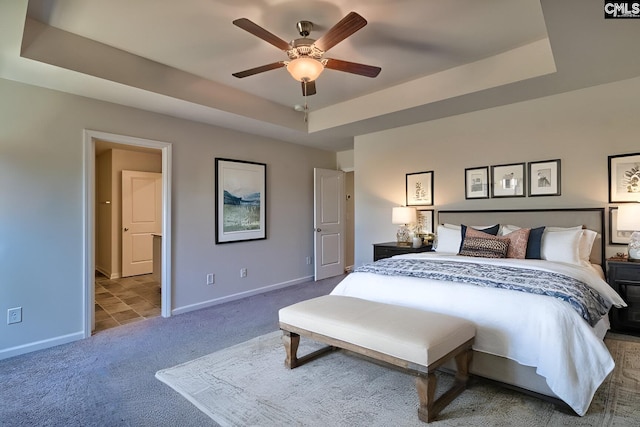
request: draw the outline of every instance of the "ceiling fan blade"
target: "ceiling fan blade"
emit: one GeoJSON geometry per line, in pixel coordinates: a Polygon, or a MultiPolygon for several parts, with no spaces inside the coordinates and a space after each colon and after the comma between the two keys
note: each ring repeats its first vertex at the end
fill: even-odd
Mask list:
{"type": "Polygon", "coordinates": [[[254,68],[232,74],[233,76],[238,78],[242,78],[250,76],[275,69],[284,67],[286,64],[282,61],[273,63],[254,68]]]}
{"type": "Polygon", "coordinates": [[[305,81],[301,82],[302,86],[302,90],[303,96],[308,96],[315,95],[316,93],[316,88],[315,81],[303,82],[305,81]]]}
{"type": "Polygon", "coordinates": [[[335,59],[327,59],[327,64],[326,62],[325,68],[356,74],[372,78],[377,76],[380,72],[381,68],[379,67],[362,64],[346,61],[335,59]]]}
{"type": "Polygon", "coordinates": [[[326,52],[328,50],[365,26],[367,22],[364,18],[355,12],[351,12],[314,43],[316,47],[326,52]]]}
{"type": "Polygon", "coordinates": [[[233,24],[246,31],[258,37],[280,49],[285,51],[291,49],[289,43],[261,27],[248,19],[244,18],[233,20],[233,24]]]}

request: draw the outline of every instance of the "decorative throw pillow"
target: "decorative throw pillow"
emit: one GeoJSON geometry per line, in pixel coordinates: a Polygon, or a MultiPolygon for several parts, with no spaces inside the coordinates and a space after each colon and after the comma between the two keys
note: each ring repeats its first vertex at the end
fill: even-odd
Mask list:
{"type": "MultiPolygon", "coordinates": [[[[529,233],[525,257],[527,259],[542,259],[541,254],[541,244],[542,236],[545,230],[545,226],[541,226],[543,227],[531,228],[529,233]]],[[[503,236],[507,235],[512,232],[522,228],[517,226],[511,225],[504,225],[502,228],[502,234],[503,236]]]]}
{"type": "Polygon", "coordinates": [[[459,253],[459,255],[490,258],[505,258],[509,247],[509,239],[496,237],[488,238],[466,236],[462,248],[459,253]]]}
{"type": "Polygon", "coordinates": [[[528,240],[531,229],[527,228],[521,228],[505,235],[504,237],[508,238],[510,240],[506,258],[525,259],[527,248],[528,240]]]}
{"type": "Polygon", "coordinates": [[[462,224],[461,227],[461,242],[459,250],[462,250],[462,245],[466,236],[467,230],[481,231],[482,232],[489,235],[496,236],[500,228],[500,223],[493,226],[487,227],[473,227],[462,224]]]}
{"type": "Polygon", "coordinates": [[[532,228],[529,234],[525,258],[528,259],[542,259],[541,252],[541,243],[543,234],[545,230],[545,226],[541,226],[543,227],[532,228]]]}

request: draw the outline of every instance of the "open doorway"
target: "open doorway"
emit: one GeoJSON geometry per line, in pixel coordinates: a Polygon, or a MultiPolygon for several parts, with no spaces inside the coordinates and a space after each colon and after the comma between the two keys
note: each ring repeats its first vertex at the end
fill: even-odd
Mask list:
{"type": "MultiPolygon", "coordinates": [[[[124,281],[129,281],[130,289],[136,288],[146,292],[159,292],[160,314],[164,317],[169,317],[171,313],[171,267],[170,263],[171,233],[171,190],[170,186],[171,156],[171,144],[165,142],[155,141],[93,131],[85,131],[85,247],[84,302],[85,306],[84,327],[84,336],[89,337],[96,326],[96,288],[101,292],[105,290],[96,284],[96,277],[103,277],[114,291],[122,287],[124,281]],[[161,179],[160,212],[158,216],[162,218],[159,232],[153,234],[153,239],[158,238],[154,245],[154,270],[146,274],[138,274],[128,278],[122,277],[122,237],[120,233],[124,231],[119,214],[113,208],[120,209],[120,193],[101,192],[95,185],[105,180],[104,174],[105,166],[98,163],[104,161],[107,165],[115,158],[129,158],[119,165],[132,164],[133,159],[156,159],[159,163],[161,179]],[[100,224],[106,212],[118,216],[118,221],[114,221],[115,227],[105,227],[100,224]],[[109,159],[99,160],[103,156],[109,159]]],[[[132,302],[136,300],[134,292],[128,292],[127,295],[132,302]]],[[[116,167],[117,182],[121,184],[119,170],[123,167],[116,167]]],[[[120,324],[127,323],[126,315],[122,315],[120,324]]],[[[153,168],[147,165],[143,169],[153,168]]]]}

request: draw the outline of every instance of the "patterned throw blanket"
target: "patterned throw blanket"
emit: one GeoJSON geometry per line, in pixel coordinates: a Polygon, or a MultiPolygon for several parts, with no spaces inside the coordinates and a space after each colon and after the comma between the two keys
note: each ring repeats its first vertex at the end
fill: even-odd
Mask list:
{"type": "Polygon", "coordinates": [[[593,327],[609,309],[606,302],[600,294],[584,282],[562,274],[540,270],[529,269],[517,267],[455,261],[394,258],[387,258],[355,268],[354,272],[365,272],[393,276],[406,276],[471,284],[479,286],[506,289],[553,297],[569,303],[574,310],[593,327]]]}

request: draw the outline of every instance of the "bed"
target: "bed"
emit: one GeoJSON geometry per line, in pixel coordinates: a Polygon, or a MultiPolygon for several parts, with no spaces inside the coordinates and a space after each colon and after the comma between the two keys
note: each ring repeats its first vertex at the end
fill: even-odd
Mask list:
{"type": "Polygon", "coordinates": [[[419,308],[469,319],[476,324],[477,332],[470,372],[474,374],[565,404],[581,417],[586,413],[595,392],[615,365],[603,341],[609,326],[607,313],[611,306],[625,306],[624,301],[604,281],[604,208],[585,209],[461,211],[439,211],[436,252],[431,252],[398,256],[357,267],[330,293],[419,308]],[[517,258],[493,257],[508,254],[517,258]]]}

